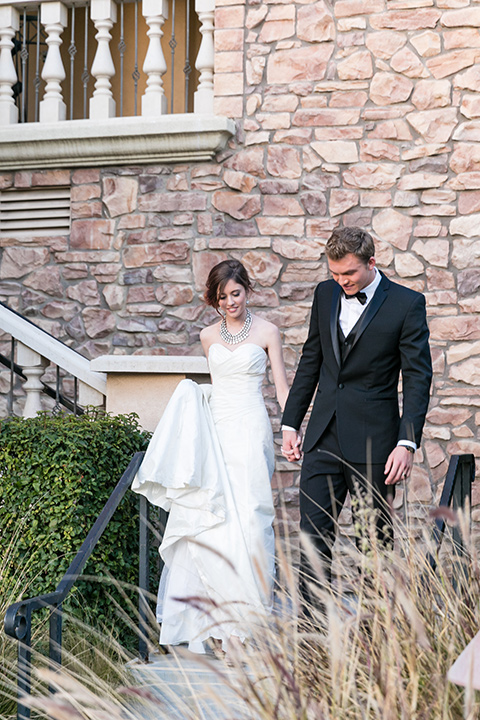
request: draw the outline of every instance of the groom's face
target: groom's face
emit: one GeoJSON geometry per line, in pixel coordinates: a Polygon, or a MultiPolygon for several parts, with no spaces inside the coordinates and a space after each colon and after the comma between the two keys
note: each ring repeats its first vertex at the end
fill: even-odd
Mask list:
{"type": "Polygon", "coordinates": [[[333,278],[342,288],[346,295],[353,295],[367,286],[372,282],[375,276],[375,258],[371,257],[367,263],[353,254],[349,253],[339,260],[333,260],[328,257],[328,265],[333,278]]]}

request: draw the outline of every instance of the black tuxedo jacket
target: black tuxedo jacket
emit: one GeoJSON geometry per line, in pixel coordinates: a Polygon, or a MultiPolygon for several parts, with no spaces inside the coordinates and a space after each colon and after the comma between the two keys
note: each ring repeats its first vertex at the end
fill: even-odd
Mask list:
{"type": "Polygon", "coordinates": [[[315,290],[309,332],[282,418],[282,423],[299,429],[316,389],[315,398],[302,449],[307,452],[313,448],[335,414],[339,444],[344,459],[353,463],[383,463],[400,439],[412,440],[419,446],[428,404],[432,372],[424,296],[388,280],[382,273],[382,279],[372,299],[341,349],[338,328],[341,288],[333,279],[320,283],[315,290]],[[398,385],[400,370],[402,375],[403,405],[400,415],[398,385]]]}

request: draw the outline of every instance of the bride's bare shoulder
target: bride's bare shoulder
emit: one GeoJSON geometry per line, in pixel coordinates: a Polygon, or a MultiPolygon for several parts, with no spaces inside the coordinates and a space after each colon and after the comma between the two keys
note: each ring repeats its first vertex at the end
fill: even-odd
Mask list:
{"type": "Polygon", "coordinates": [[[273,323],[267,320],[256,315],[254,315],[255,323],[260,330],[264,333],[270,335],[277,335],[279,332],[278,327],[273,323]]]}
{"type": "Polygon", "coordinates": [[[217,337],[219,332],[220,322],[217,322],[213,324],[202,329],[200,333],[200,339],[202,343],[208,343],[213,341],[217,337]]]}

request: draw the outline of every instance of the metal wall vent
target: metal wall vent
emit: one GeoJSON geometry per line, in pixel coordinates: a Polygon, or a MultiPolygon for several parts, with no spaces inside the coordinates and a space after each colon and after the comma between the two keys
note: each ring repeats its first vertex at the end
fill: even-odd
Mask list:
{"type": "Polygon", "coordinates": [[[47,188],[23,190],[6,190],[0,192],[0,237],[32,237],[65,235],[70,233],[71,212],[70,203],[70,188],[56,188],[47,188]]]}

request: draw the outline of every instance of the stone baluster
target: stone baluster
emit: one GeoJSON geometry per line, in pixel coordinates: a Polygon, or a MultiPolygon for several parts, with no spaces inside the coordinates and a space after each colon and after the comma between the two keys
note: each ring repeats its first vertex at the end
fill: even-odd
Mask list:
{"type": "Polygon", "coordinates": [[[163,34],[162,26],[168,17],[168,5],[167,0],[142,0],[142,12],[149,27],[147,34],[149,38],[149,44],[142,70],[148,75],[146,90],[142,97],[142,116],[158,116],[167,112],[167,100],[164,92],[162,76],[166,73],[167,67],[162,48],[161,41],[163,34]]]}
{"type": "Polygon", "coordinates": [[[12,57],[11,50],[13,46],[12,39],[19,27],[19,15],[17,10],[11,6],[2,6],[0,9],[0,125],[4,125],[13,124],[18,122],[18,109],[14,103],[12,87],[17,80],[17,76],[12,57]]]}
{"type": "Polygon", "coordinates": [[[113,0],[91,0],[91,17],[97,31],[96,38],[98,45],[91,71],[91,73],[96,79],[93,96],[90,100],[90,108],[89,115],[91,119],[105,119],[116,115],[116,107],[111,88],[111,79],[115,73],[115,68],[110,50],[111,30],[117,18],[117,8],[113,0]]]}
{"type": "Polygon", "coordinates": [[[200,114],[213,114],[214,98],[214,87],[213,83],[214,69],[214,22],[215,0],[195,0],[195,8],[199,18],[201,25],[200,31],[202,35],[202,39],[195,66],[200,73],[198,87],[194,95],[194,112],[200,114]]]}
{"type": "Polygon", "coordinates": [[[22,342],[17,342],[17,363],[22,369],[27,379],[24,383],[23,387],[27,395],[23,413],[23,417],[28,418],[35,417],[37,413],[42,410],[41,401],[41,395],[43,388],[40,379],[44,373],[49,361],[33,350],[26,346],[22,342]]]}
{"type": "Polygon", "coordinates": [[[40,104],[40,112],[39,116],[40,122],[54,122],[66,120],[66,107],[62,95],[61,82],[66,78],[60,51],[60,46],[62,42],[61,35],[68,22],[67,8],[60,2],[42,2],[41,7],[41,22],[45,27],[47,35],[46,41],[48,48],[46,59],[41,75],[46,84],[44,97],[40,104]]]}

